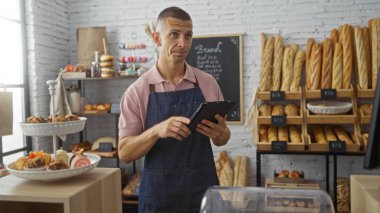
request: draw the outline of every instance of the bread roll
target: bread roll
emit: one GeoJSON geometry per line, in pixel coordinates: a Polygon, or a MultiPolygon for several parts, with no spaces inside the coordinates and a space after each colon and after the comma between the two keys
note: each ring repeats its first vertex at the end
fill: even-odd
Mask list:
{"type": "Polygon", "coordinates": [[[311,73],[310,64],[311,56],[313,44],[314,44],[314,40],[312,38],[308,38],[306,44],[306,87],[309,91],[311,89],[310,80],[309,82],[310,76],[310,71],[311,73]]]}
{"type": "Polygon", "coordinates": [[[285,113],[284,106],[281,104],[275,104],[274,106],[271,114],[272,116],[285,115],[285,113]]]}
{"type": "Polygon", "coordinates": [[[314,138],[316,142],[316,143],[323,144],[327,144],[327,141],[322,129],[323,128],[319,125],[316,125],[312,126],[312,133],[314,138]]]}
{"type": "Polygon", "coordinates": [[[332,128],[330,126],[324,125],[323,128],[324,133],[326,137],[327,141],[337,141],[337,139],[332,128]]]}
{"type": "Polygon", "coordinates": [[[359,88],[364,89],[368,89],[368,69],[367,64],[368,66],[366,55],[364,43],[364,40],[361,28],[359,26],[355,26],[354,29],[355,46],[356,52],[357,69],[359,88]]]}
{"type": "Polygon", "coordinates": [[[269,91],[271,88],[271,79],[273,67],[273,63],[274,43],[274,38],[273,36],[269,36],[268,40],[266,41],[264,53],[263,64],[264,62],[263,69],[260,74],[260,91],[269,91]]]}
{"type": "Polygon", "coordinates": [[[285,48],[283,61],[282,74],[281,91],[290,91],[290,88],[291,82],[293,78],[293,73],[294,57],[296,53],[298,48],[297,45],[293,44],[289,47],[285,48]]]}
{"type": "Polygon", "coordinates": [[[341,89],[342,87],[343,69],[343,55],[342,46],[340,43],[336,43],[335,45],[334,52],[333,66],[332,77],[332,88],[335,89],[341,89]]]}
{"type": "Polygon", "coordinates": [[[274,50],[273,68],[272,85],[272,91],[276,91],[280,90],[281,84],[281,76],[282,68],[283,56],[283,52],[284,50],[281,35],[280,37],[279,35],[275,37],[274,50]]]}
{"type": "Polygon", "coordinates": [[[293,143],[302,143],[301,135],[300,134],[298,130],[295,126],[291,125],[289,126],[290,142],[293,143]]]}
{"type": "Polygon", "coordinates": [[[322,64],[322,47],[320,44],[316,43],[313,44],[312,52],[310,58],[310,79],[309,77],[310,85],[310,89],[312,90],[316,90],[320,89],[321,68],[322,64]]]}
{"type": "Polygon", "coordinates": [[[276,141],[278,141],[278,128],[275,126],[271,126],[268,130],[268,138],[269,142],[276,141]]]}
{"type": "Polygon", "coordinates": [[[259,115],[262,116],[270,116],[272,111],[272,106],[268,104],[262,104],[259,108],[259,115]]]}
{"type": "Polygon", "coordinates": [[[349,135],[343,127],[339,126],[336,126],[333,128],[335,133],[340,141],[344,141],[348,144],[353,144],[353,142],[350,137],[349,135]]]}
{"type": "Polygon", "coordinates": [[[293,79],[291,82],[290,91],[299,91],[299,89],[301,82],[301,75],[303,66],[305,59],[305,52],[298,50],[295,56],[294,63],[294,68],[293,79]]]}
{"type": "Polygon", "coordinates": [[[342,28],[342,32],[340,35],[340,43],[342,44],[343,50],[343,75],[342,88],[344,89],[348,89],[350,88],[352,72],[353,64],[353,52],[352,39],[353,41],[352,34],[352,30],[351,26],[346,24],[342,28]]]}
{"type": "Polygon", "coordinates": [[[288,130],[286,126],[284,127],[279,127],[278,130],[278,137],[279,141],[284,141],[288,142],[289,140],[288,130]]]}
{"type": "Polygon", "coordinates": [[[259,131],[259,142],[266,142],[270,141],[268,139],[268,127],[263,125],[264,126],[260,126],[259,131]]]}
{"type": "Polygon", "coordinates": [[[368,88],[372,88],[372,84],[371,63],[373,62],[371,62],[370,37],[369,29],[368,27],[364,27],[362,28],[363,40],[365,51],[365,56],[367,64],[368,76],[368,88]]]}
{"type": "Polygon", "coordinates": [[[339,42],[339,31],[337,29],[333,29],[330,34],[330,38],[332,43],[333,48],[334,48],[336,43],[339,42]]]}
{"type": "Polygon", "coordinates": [[[333,58],[333,49],[331,40],[328,38],[327,37],[323,43],[323,58],[321,76],[321,89],[330,89],[332,86],[332,78],[333,58]]]}
{"type": "Polygon", "coordinates": [[[291,104],[293,103],[285,105],[285,110],[284,108],[286,116],[299,116],[300,112],[299,111],[299,107],[295,104],[291,104]]]}

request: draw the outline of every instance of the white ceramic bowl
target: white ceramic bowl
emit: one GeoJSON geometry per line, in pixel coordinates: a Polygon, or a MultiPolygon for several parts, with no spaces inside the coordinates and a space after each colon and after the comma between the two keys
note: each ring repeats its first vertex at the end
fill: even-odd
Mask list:
{"type": "Polygon", "coordinates": [[[323,100],[325,101],[312,101],[307,103],[307,109],[316,114],[331,114],[329,115],[338,114],[344,114],[349,112],[352,108],[352,103],[348,102],[336,101],[329,101],[323,100]]]}

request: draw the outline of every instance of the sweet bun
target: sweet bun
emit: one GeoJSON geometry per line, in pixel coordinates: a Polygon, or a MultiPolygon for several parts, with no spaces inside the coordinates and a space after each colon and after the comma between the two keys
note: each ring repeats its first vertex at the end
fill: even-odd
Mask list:
{"type": "Polygon", "coordinates": [[[115,74],[115,72],[101,72],[101,77],[104,78],[109,78],[114,76],[115,74]]]}
{"type": "Polygon", "coordinates": [[[106,61],[104,62],[100,62],[100,66],[101,68],[108,67],[112,67],[113,66],[113,62],[111,61],[106,61]]]}
{"type": "Polygon", "coordinates": [[[101,62],[108,61],[113,61],[113,59],[114,59],[112,55],[102,55],[100,58],[101,62]]]}
{"type": "Polygon", "coordinates": [[[101,72],[103,73],[104,72],[114,72],[114,69],[113,68],[103,67],[105,68],[101,68],[101,72]]]}

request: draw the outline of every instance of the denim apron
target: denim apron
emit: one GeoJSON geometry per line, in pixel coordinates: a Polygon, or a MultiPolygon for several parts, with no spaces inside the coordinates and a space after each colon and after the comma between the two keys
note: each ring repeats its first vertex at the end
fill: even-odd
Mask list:
{"type": "MultiPolygon", "coordinates": [[[[188,137],[181,141],[171,138],[159,139],[145,157],[144,166],[140,187],[139,196],[139,213],[162,212],[166,213],[195,212],[199,212],[201,202],[203,195],[208,187],[214,185],[219,185],[216,173],[212,150],[209,138],[199,133],[191,133],[188,137]]],[[[183,90],[167,92],[155,92],[154,85],[149,85],[150,91],[147,112],[146,126],[149,128],[160,122],[161,122],[172,116],[184,116],[190,118],[200,103],[205,101],[203,94],[196,81],[194,88],[183,90]]]]}

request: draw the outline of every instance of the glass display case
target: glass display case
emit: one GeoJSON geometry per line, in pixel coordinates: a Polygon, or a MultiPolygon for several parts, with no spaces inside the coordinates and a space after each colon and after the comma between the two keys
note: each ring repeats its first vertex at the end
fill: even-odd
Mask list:
{"type": "Polygon", "coordinates": [[[252,187],[246,187],[242,188],[238,187],[211,187],[206,192],[202,200],[200,213],[228,213],[253,212],[251,213],[260,212],[260,213],[267,212],[293,212],[302,213],[300,212],[309,213],[333,213],[335,212],[331,197],[325,192],[320,190],[300,189],[276,189],[252,187]]]}

